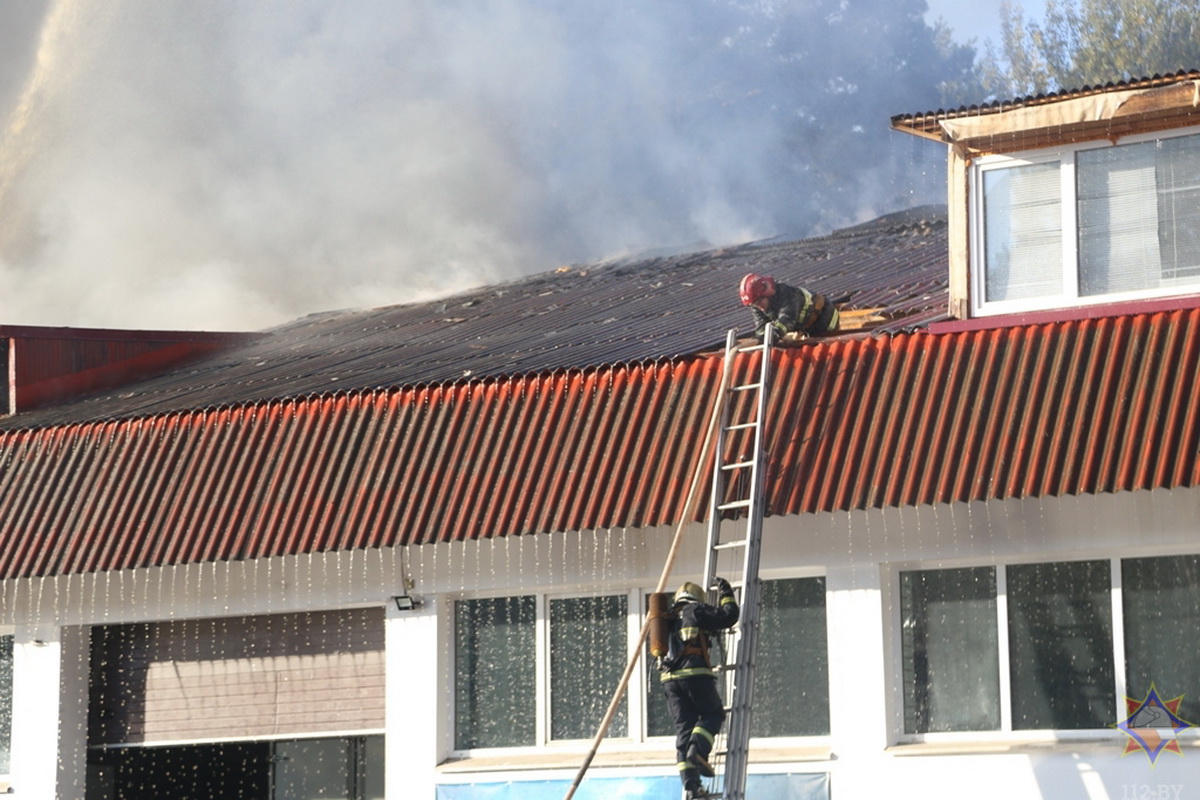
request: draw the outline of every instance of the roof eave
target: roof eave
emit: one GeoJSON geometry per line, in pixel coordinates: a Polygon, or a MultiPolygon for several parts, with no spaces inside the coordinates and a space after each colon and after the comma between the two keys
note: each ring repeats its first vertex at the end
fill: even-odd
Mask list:
{"type": "Polygon", "coordinates": [[[987,107],[947,112],[942,111],[892,117],[892,129],[952,145],[968,156],[1020,151],[1104,139],[1114,141],[1131,134],[1200,125],[1200,75],[1190,73],[1165,84],[1141,85],[1028,99],[987,107]]]}

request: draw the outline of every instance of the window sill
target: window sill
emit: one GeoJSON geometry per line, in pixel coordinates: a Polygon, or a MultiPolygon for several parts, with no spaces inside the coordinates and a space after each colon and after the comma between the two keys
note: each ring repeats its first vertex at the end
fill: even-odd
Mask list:
{"type": "Polygon", "coordinates": [[[978,315],[965,319],[931,323],[926,330],[933,334],[946,334],[989,329],[1006,328],[1038,324],[1095,319],[1105,317],[1155,313],[1200,307],[1200,295],[1193,293],[1168,297],[1096,303],[1092,304],[1079,303],[1062,307],[1003,313],[978,315]]]}
{"type": "MultiPolygon", "coordinates": [[[[1110,752],[1115,748],[1124,748],[1129,738],[1123,735],[1112,736],[1048,739],[973,740],[899,743],[888,747],[884,752],[897,757],[909,757],[959,755],[996,755],[1009,754],[1026,755],[1056,753],[1092,754],[1110,752]]],[[[1200,750],[1200,738],[1189,736],[1178,736],[1177,741],[1184,750],[1200,750]]]]}
{"type": "MultiPolygon", "coordinates": [[[[553,752],[544,750],[525,754],[465,757],[449,759],[437,767],[440,774],[454,774],[509,771],[579,769],[586,754],[578,751],[553,752]]],[[[675,768],[674,755],[669,744],[663,748],[600,752],[592,760],[590,767],[648,767],[675,768]]],[[[824,745],[807,747],[750,747],[750,764],[830,761],[832,757],[830,746],[824,745]]]]}

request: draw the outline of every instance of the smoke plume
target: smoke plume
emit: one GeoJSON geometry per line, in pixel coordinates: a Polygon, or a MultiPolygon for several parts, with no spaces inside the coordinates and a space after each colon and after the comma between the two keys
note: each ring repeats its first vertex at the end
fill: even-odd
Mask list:
{"type": "MultiPolygon", "coordinates": [[[[788,79],[767,49],[769,13],[715,0],[403,0],[293,0],[287,3],[258,0],[52,0],[40,8],[0,11],[5,48],[0,98],[7,120],[0,139],[0,323],[157,328],[257,329],[318,310],[409,302],[557,266],[654,247],[704,241],[720,244],[786,233],[806,233],[833,222],[814,211],[805,167],[794,160],[797,110],[779,103],[788,79]]],[[[856,183],[853,214],[870,214],[875,187],[856,183]]],[[[889,114],[921,108],[871,108],[872,123],[882,132],[889,114]]]]}

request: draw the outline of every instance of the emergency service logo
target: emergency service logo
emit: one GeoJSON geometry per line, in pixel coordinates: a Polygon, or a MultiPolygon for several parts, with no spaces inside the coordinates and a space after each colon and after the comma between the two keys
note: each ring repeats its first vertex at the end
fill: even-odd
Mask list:
{"type": "Polygon", "coordinates": [[[1178,714],[1184,695],[1168,700],[1162,700],[1153,683],[1146,697],[1142,700],[1126,697],[1128,717],[1114,725],[1129,737],[1123,755],[1142,750],[1153,765],[1160,754],[1166,750],[1182,756],[1178,733],[1197,726],[1182,719],[1178,714]]]}

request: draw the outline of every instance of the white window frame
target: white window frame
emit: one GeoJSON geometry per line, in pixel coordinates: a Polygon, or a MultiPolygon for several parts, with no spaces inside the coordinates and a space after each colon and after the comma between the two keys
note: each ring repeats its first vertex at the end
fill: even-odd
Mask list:
{"type": "MultiPolygon", "coordinates": [[[[890,663],[892,692],[891,741],[901,744],[943,744],[991,742],[1010,744],[1016,741],[1052,742],[1058,740],[1115,740],[1125,736],[1118,728],[1014,730],[1012,724],[1012,691],[1009,643],[1007,569],[1018,565],[1107,561],[1110,568],[1110,603],[1114,689],[1113,721],[1118,721],[1126,717],[1125,700],[1127,688],[1122,581],[1122,561],[1150,557],[1196,556],[1196,551],[1170,551],[1166,552],[1135,552],[1113,556],[1100,554],[1063,557],[1047,556],[987,563],[976,561],[947,561],[894,564],[890,571],[891,595],[896,598],[890,613],[892,638],[890,663]],[[1000,728],[993,731],[963,731],[922,733],[908,733],[905,729],[904,665],[901,630],[903,620],[899,590],[901,573],[991,566],[995,571],[999,677],[1000,728]]],[[[1200,728],[1191,728],[1176,734],[1183,739],[1200,739],[1200,728]]]]}
{"type": "Polygon", "coordinates": [[[1116,145],[1103,141],[1064,146],[1053,150],[1031,151],[1008,155],[983,156],[973,161],[968,171],[970,259],[970,313],[973,318],[1074,307],[1084,307],[1127,301],[1199,294],[1200,283],[1183,286],[1170,286],[1084,297],[1078,295],[1078,246],[1076,180],[1076,157],[1080,152],[1188,136],[1200,135],[1200,126],[1170,131],[1124,137],[1116,145]],[[986,279],[986,263],[983,176],[991,170],[1056,162],[1060,163],[1060,191],[1062,246],[1062,293],[1018,300],[988,302],[985,297],[986,279]]]}
{"type": "MultiPolygon", "coordinates": [[[[449,756],[456,759],[527,754],[535,751],[556,752],[584,751],[591,744],[592,735],[585,739],[550,739],[551,698],[550,693],[550,600],[625,595],[627,599],[626,629],[628,646],[622,656],[627,660],[630,648],[636,642],[645,620],[644,608],[653,588],[615,586],[593,591],[547,591],[529,590],[498,593],[464,593],[451,597],[448,636],[451,660],[456,661],[453,608],[457,602],[492,598],[533,595],[535,602],[535,740],[533,745],[466,749],[455,748],[456,732],[455,685],[458,667],[447,671],[445,694],[449,701],[449,756]]],[[[629,736],[608,738],[619,745],[624,749],[659,753],[675,738],[669,735],[650,736],[648,732],[647,693],[656,688],[648,683],[645,668],[634,669],[624,698],[629,722],[629,736]]],[[[828,745],[830,736],[755,737],[752,742],[768,742],[777,747],[811,747],[828,745]]],[[[763,581],[827,577],[825,571],[798,570],[764,576],[763,581]]]]}
{"type": "MultiPolygon", "coordinates": [[[[551,739],[550,652],[550,600],[624,595],[627,599],[626,622],[627,645],[636,641],[642,622],[641,604],[645,602],[645,591],[629,587],[613,587],[605,590],[586,592],[516,591],[497,594],[465,594],[454,597],[451,606],[461,601],[533,595],[535,611],[534,633],[535,643],[535,744],[505,747],[466,749],[454,749],[455,731],[450,731],[451,757],[462,758],[528,753],[540,749],[577,751],[591,742],[591,737],[580,739],[551,739]]],[[[613,738],[624,746],[633,746],[644,741],[645,695],[645,682],[640,670],[635,670],[623,701],[627,706],[630,736],[613,738]]],[[[446,695],[453,706],[458,667],[448,672],[449,684],[446,695]]],[[[457,652],[453,652],[454,633],[451,629],[451,659],[457,659],[457,652]]],[[[457,717],[453,707],[449,718],[452,727],[457,717]]],[[[454,614],[448,619],[452,630],[454,623],[454,614]]],[[[622,654],[623,659],[629,657],[627,648],[622,654]]]]}
{"type": "MultiPolygon", "coordinates": [[[[639,604],[644,602],[643,593],[635,589],[619,589],[586,593],[575,592],[544,594],[537,594],[537,674],[536,701],[538,706],[537,719],[537,746],[576,748],[582,743],[590,743],[594,737],[594,731],[589,732],[588,737],[577,739],[551,739],[551,721],[553,702],[550,680],[550,603],[554,600],[625,595],[626,599],[626,647],[622,654],[622,664],[628,659],[630,645],[638,637],[642,617],[639,604]]],[[[629,732],[628,736],[607,736],[612,741],[630,745],[642,739],[645,690],[640,671],[635,670],[622,702],[626,704],[629,732]],[[640,686],[643,691],[633,694],[640,686]]]]}

